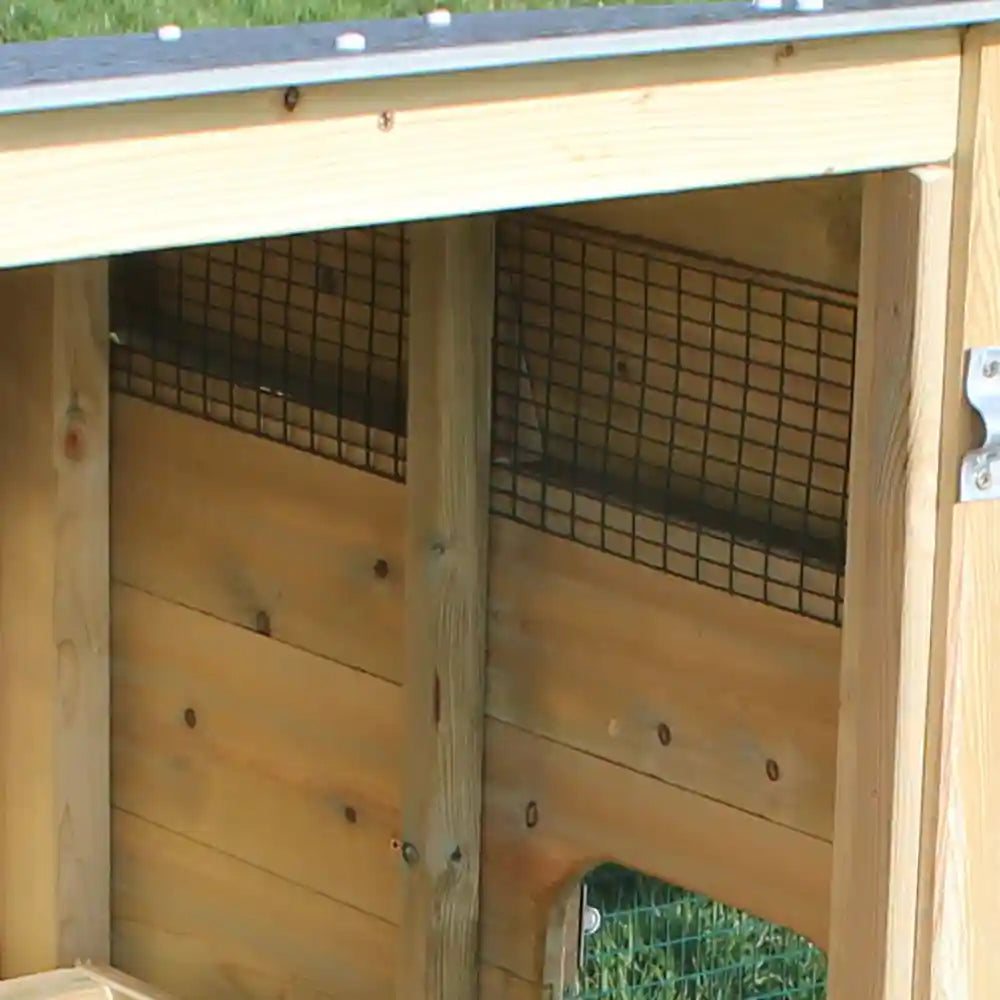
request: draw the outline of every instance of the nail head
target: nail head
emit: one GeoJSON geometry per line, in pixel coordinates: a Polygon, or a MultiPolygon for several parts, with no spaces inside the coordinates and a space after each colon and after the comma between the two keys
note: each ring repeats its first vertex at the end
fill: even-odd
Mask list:
{"type": "Polygon", "coordinates": [[[665,723],[660,723],[657,727],[657,734],[660,744],[666,746],[670,744],[672,740],[672,735],[670,727],[665,723]]]}
{"type": "Polygon", "coordinates": [[[777,762],[772,759],[768,759],[765,766],[767,775],[770,781],[777,781],[780,776],[780,770],[777,762]]]}

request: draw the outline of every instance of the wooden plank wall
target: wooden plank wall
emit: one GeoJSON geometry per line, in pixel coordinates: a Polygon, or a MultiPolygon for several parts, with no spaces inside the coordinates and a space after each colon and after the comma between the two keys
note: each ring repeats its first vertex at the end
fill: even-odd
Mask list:
{"type": "MultiPolygon", "coordinates": [[[[118,393],[112,407],[112,641],[113,963],[187,1000],[259,1000],[336,997],[387,998],[393,993],[392,955],[402,906],[399,854],[402,831],[404,607],[406,489],[402,484],[278,443],[288,431],[277,410],[247,433],[118,393]]],[[[615,860],[793,927],[824,946],[828,922],[840,638],[837,628],[703,587],[494,516],[491,521],[481,914],[482,995],[494,1000],[537,997],[546,963],[546,929],[567,885],[599,861],[615,860]]],[[[212,417],[240,424],[239,399],[218,379],[212,417]]],[[[389,300],[356,317],[359,330],[397,321],[389,300]]],[[[357,433],[357,462],[373,454],[369,428],[343,424],[328,435],[357,433]]],[[[322,414],[303,412],[298,443],[315,441],[322,414]]],[[[405,454],[392,430],[381,429],[382,454],[405,454]]],[[[188,382],[188,408],[200,411],[203,386],[188,382]]]]}
{"type": "MultiPolygon", "coordinates": [[[[404,486],[134,398],[117,397],[113,413],[113,749],[115,965],[186,998],[260,996],[293,984],[316,995],[388,996],[392,970],[382,960],[399,916],[398,851],[401,818],[404,486]]],[[[497,518],[493,519],[483,872],[483,959],[491,967],[530,982],[541,976],[548,908],[564,881],[609,858],[694,888],[826,940],[839,639],[836,629],[698,587],[497,518]],[[780,781],[767,778],[768,759],[780,762],[780,781]],[[661,722],[672,729],[668,747],[657,736],[661,722]]]]}

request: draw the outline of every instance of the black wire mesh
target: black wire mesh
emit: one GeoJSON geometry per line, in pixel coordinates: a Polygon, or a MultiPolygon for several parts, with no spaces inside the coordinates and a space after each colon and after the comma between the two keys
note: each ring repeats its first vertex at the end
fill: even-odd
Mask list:
{"type": "Polygon", "coordinates": [[[405,479],[405,395],[407,270],[406,245],[400,227],[379,227],[188,248],[117,258],[112,267],[112,384],[116,389],[398,480],[405,479]]]}
{"type": "MultiPolygon", "coordinates": [[[[839,622],[842,603],[847,473],[856,307],[852,295],[530,212],[501,218],[498,230],[492,512],[664,571],[823,620],[839,622]]],[[[405,479],[408,252],[403,226],[389,226],[197,247],[117,258],[112,269],[112,384],[119,390],[399,480],[405,479]]]]}
{"type": "Polygon", "coordinates": [[[839,622],[842,604],[848,459],[856,307],[851,295],[537,214],[504,218],[498,234],[498,304],[494,373],[493,512],[681,577],[827,621],[839,622]]]}

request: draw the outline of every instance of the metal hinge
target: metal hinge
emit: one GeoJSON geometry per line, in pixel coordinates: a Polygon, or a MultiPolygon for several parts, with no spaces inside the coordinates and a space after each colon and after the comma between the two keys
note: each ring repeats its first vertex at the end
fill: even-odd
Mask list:
{"type": "Polygon", "coordinates": [[[961,502],[996,499],[1000,498],[1000,346],[969,350],[965,388],[968,401],[981,417],[984,428],[984,442],[982,446],[966,453],[961,464],[959,496],[961,502]]]}

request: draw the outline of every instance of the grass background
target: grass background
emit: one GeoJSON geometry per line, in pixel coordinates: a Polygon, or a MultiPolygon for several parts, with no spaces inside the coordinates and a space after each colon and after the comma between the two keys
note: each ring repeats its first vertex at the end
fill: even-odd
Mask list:
{"type": "MultiPolygon", "coordinates": [[[[57,37],[154,31],[161,24],[175,23],[187,28],[256,26],[420,15],[435,4],[432,0],[288,0],[115,0],[0,0],[0,39],[7,41],[26,41],[57,37]]],[[[565,7],[597,6],[597,0],[490,0],[460,0],[445,4],[454,12],[565,7]]],[[[630,0],[608,0],[608,4],[626,2],[630,0]]]]}
{"type": "Polygon", "coordinates": [[[702,896],[681,890],[638,873],[610,865],[594,870],[588,880],[588,901],[602,912],[602,927],[586,941],[585,963],[581,978],[580,1000],[823,1000],[826,994],[826,958],[822,951],[797,934],[702,896]]]}
{"type": "MultiPolygon", "coordinates": [[[[589,878],[590,902],[603,912],[602,928],[587,941],[587,957],[581,980],[580,1000],[821,1000],[825,995],[826,962],[823,953],[795,934],[709,900],[614,866],[604,866],[589,878]]],[[[413,0],[98,0],[0,0],[0,42],[33,41],[56,37],[151,32],[164,23],[176,23],[185,28],[255,26],[420,15],[432,4],[413,0]]],[[[585,0],[461,0],[447,4],[453,12],[587,5],[585,0]]]]}

